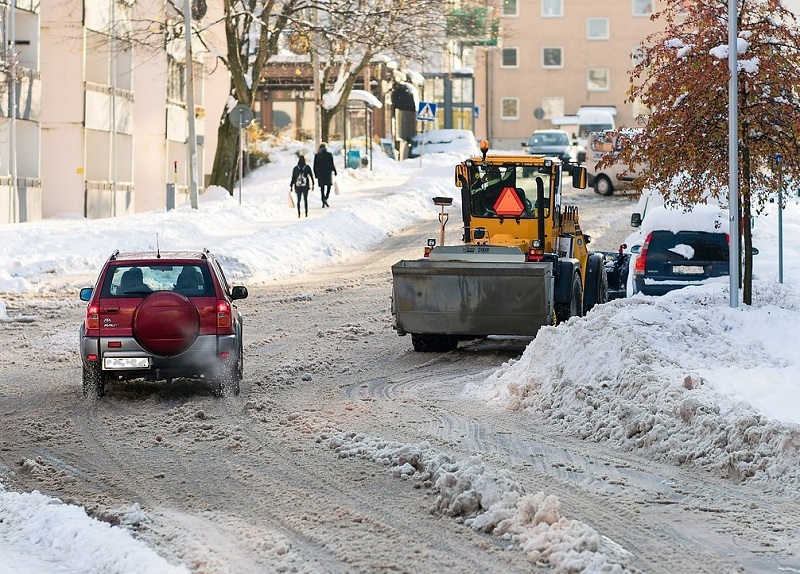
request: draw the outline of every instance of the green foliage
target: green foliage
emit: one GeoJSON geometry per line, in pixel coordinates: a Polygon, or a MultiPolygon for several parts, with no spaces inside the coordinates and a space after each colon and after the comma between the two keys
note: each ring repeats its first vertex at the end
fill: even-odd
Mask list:
{"type": "Polygon", "coordinates": [[[479,41],[490,39],[496,39],[499,24],[491,19],[489,11],[486,7],[474,6],[476,7],[465,7],[453,9],[446,14],[446,34],[449,38],[472,39],[479,41]]]}

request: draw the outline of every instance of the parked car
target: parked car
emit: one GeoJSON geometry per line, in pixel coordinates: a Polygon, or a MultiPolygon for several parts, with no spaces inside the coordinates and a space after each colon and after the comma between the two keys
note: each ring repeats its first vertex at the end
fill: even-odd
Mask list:
{"type": "Polygon", "coordinates": [[[670,209],[662,205],[649,208],[643,221],[636,213],[632,219],[632,225],[641,224],[641,228],[626,240],[630,255],[628,278],[628,294],[661,295],[686,286],[701,284],[730,274],[729,259],[729,236],[727,232],[727,212],[717,207],[698,205],[688,212],[678,209],[670,209]]]}
{"type": "Polygon", "coordinates": [[[452,152],[470,156],[476,156],[480,155],[479,145],[472,131],[463,129],[434,129],[417,134],[412,138],[409,158],[418,157],[423,154],[434,153],[452,152]]]}
{"type": "Polygon", "coordinates": [[[571,142],[568,132],[561,130],[536,130],[531,135],[527,142],[521,144],[530,155],[535,155],[559,157],[562,161],[562,163],[577,162],[578,147],[577,142],[571,142]]]}
{"type": "Polygon", "coordinates": [[[218,397],[228,391],[238,395],[243,374],[243,319],[234,302],[249,296],[246,287],[229,285],[217,260],[207,249],[200,252],[161,252],[113,253],[105,263],[94,286],[81,289],[80,299],[88,302],[84,320],[79,329],[79,345],[82,364],[84,396],[103,397],[107,385],[134,379],[170,382],[174,379],[190,379],[205,382],[218,397]]]}

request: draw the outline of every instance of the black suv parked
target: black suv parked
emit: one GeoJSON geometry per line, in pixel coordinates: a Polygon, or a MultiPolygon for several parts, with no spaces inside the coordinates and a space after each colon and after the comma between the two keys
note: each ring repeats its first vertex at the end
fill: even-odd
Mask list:
{"type": "Polygon", "coordinates": [[[662,295],[670,291],[689,285],[701,283],[710,278],[730,275],[728,234],[723,232],[685,231],[654,230],[647,235],[633,264],[633,292],[648,295],[662,295]]]}

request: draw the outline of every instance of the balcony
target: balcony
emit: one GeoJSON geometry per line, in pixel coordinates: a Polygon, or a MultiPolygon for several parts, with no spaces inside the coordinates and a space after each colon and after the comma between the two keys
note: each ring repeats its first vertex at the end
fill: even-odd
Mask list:
{"type": "MultiPolygon", "coordinates": [[[[15,95],[17,111],[16,115],[17,119],[33,121],[39,121],[41,109],[41,86],[40,73],[36,70],[18,67],[16,68],[15,95]]],[[[0,93],[0,115],[9,119],[12,115],[9,109],[9,94],[8,89],[3,89],[0,93]]],[[[6,69],[5,78],[11,73],[6,69]]]]}
{"type": "MultiPolygon", "coordinates": [[[[90,82],[85,82],[85,125],[87,129],[110,132],[112,128],[112,87],[105,85],[101,85],[90,82]]],[[[113,111],[115,118],[115,129],[116,133],[132,135],[133,131],[133,92],[119,88],[117,88],[115,101],[116,107],[113,111]]]]}

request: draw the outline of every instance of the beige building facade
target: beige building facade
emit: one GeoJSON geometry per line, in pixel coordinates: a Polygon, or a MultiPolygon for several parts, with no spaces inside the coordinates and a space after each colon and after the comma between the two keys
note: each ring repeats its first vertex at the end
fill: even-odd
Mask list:
{"type": "MultiPolygon", "coordinates": [[[[197,156],[195,174],[200,192],[211,168],[216,142],[216,128],[227,99],[230,78],[224,66],[203,65],[207,55],[193,47],[194,110],[187,109],[187,76],[183,14],[173,12],[160,0],[47,0],[11,3],[0,0],[4,37],[3,66],[6,80],[0,103],[0,223],[16,223],[69,214],[93,218],[117,216],[169,207],[188,200],[190,175],[189,113],[194,115],[197,156]]],[[[220,7],[212,2],[205,20],[219,17],[220,7]]],[[[210,42],[225,45],[221,27],[217,39],[207,30],[210,42]]]]}
{"type": "Polygon", "coordinates": [[[500,0],[495,9],[499,14],[500,37],[497,47],[475,47],[472,56],[475,79],[477,114],[474,132],[479,139],[489,139],[494,148],[518,149],[534,129],[555,128],[551,119],[575,114],[581,106],[611,106],[616,110],[615,123],[619,126],[635,127],[638,111],[634,105],[626,102],[635,51],[646,37],[663,25],[649,18],[659,8],[657,0],[500,0]]]}

